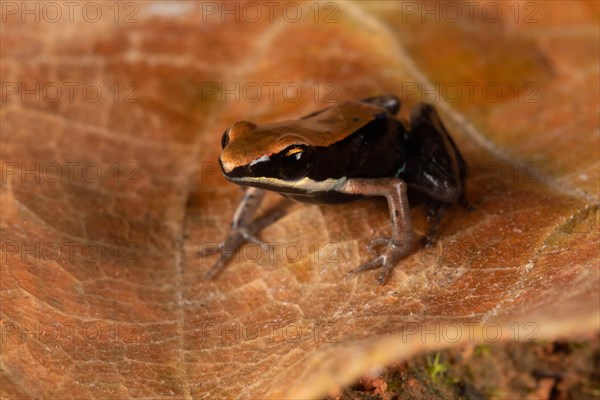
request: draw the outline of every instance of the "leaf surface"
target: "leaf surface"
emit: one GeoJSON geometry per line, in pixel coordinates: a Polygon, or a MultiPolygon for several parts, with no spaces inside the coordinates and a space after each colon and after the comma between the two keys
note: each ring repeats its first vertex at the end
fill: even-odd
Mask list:
{"type": "MultiPolygon", "coordinates": [[[[301,3],[302,16],[297,22],[280,7],[257,18],[240,8],[240,20],[205,8],[202,3],[153,1],[120,5],[117,14],[108,2],[101,7],[103,17],[95,22],[77,15],[73,21],[32,21],[4,9],[1,64],[3,86],[1,147],[2,253],[2,393],[8,398],[54,397],[59,398],[171,397],[180,398],[313,398],[331,393],[368,372],[423,351],[467,343],[546,338],[599,329],[599,144],[598,2],[532,2],[517,15],[507,2],[496,19],[477,9],[457,20],[437,2],[440,22],[389,2],[326,3],[316,15],[311,3],[301,3]],[[339,100],[362,97],[393,92],[403,97],[403,118],[418,101],[434,102],[469,164],[468,195],[477,210],[470,213],[455,206],[445,216],[436,248],[416,250],[397,266],[388,285],[377,286],[375,271],[354,276],[346,273],[369,258],[366,246],[371,238],[390,232],[386,202],[375,200],[332,206],[292,205],[287,215],[261,232],[262,239],[276,244],[271,254],[249,244],[215,281],[202,280],[216,256],[199,258],[197,252],[224,239],[241,191],[221,178],[216,162],[223,130],[237,120],[264,122],[295,118],[339,100]]],[[[411,210],[418,238],[429,228],[423,209],[411,210]]],[[[270,194],[262,212],[277,206],[281,198],[270,194]]]]}

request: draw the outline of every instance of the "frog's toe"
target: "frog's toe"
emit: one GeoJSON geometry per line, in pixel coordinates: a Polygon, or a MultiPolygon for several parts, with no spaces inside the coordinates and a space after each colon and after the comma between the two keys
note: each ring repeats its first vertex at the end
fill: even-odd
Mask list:
{"type": "Polygon", "coordinates": [[[363,272],[369,270],[375,269],[381,267],[384,263],[385,261],[384,256],[379,256],[367,262],[360,265],[360,266],[349,271],[349,273],[353,274],[363,272]]]}
{"type": "Polygon", "coordinates": [[[219,258],[212,266],[204,275],[204,279],[206,280],[210,280],[214,278],[224,267],[225,263],[225,259],[223,257],[219,257],[219,258]]]}
{"type": "Polygon", "coordinates": [[[197,253],[200,257],[207,255],[218,253],[220,252],[220,256],[209,270],[205,274],[205,279],[209,280],[213,278],[224,268],[227,261],[233,257],[243,242],[243,235],[239,232],[234,230],[229,233],[225,241],[215,246],[207,247],[197,253]]]}
{"type": "Polygon", "coordinates": [[[350,271],[350,273],[356,273],[378,268],[382,267],[383,269],[378,278],[378,283],[385,284],[388,280],[394,267],[402,257],[408,253],[409,248],[408,244],[396,244],[389,238],[376,238],[370,243],[369,248],[379,246],[383,244],[387,244],[386,248],[383,253],[371,260],[350,271]]]}
{"type": "Polygon", "coordinates": [[[391,241],[382,257],[384,258],[383,269],[381,273],[378,278],[378,283],[382,285],[386,283],[388,280],[394,267],[395,267],[399,260],[406,252],[405,246],[394,245],[391,241]]]}
{"type": "Polygon", "coordinates": [[[388,280],[390,276],[394,266],[394,264],[384,264],[384,267],[378,278],[378,282],[380,285],[384,285],[388,280]]]}

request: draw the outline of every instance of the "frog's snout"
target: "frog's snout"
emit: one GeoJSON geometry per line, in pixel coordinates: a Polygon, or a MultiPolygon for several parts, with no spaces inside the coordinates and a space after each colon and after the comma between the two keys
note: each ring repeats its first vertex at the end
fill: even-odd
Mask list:
{"type": "Polygon", "coordinates": [[[231,171],[232,168],[226,168],[226,166],[223,161],[221,156],[219,156],[218,162],[222,172],[226,175],[227,173],[231,171]]]}

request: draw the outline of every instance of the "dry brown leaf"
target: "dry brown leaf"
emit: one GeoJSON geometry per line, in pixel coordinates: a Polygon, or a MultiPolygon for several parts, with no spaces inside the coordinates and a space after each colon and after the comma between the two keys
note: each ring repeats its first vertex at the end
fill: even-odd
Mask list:
{"type": "MultiPolygon", "coordinates": [[[[263,18],[240,2],[237,14],[220,14],[227,6],[217,2],[28,3],[6,1],[2,3],[2,151],[2,273],[2,396],[8,398],[107,398],[126,397],[225,398],[312,398],[335,392],[364,375],[419,352],[469,342],[545,338],[598,329],[599,293],[599,145],[598,2],[475,2],[472,15],[464,8],[461,20],[441,3],[343,2],[320,3],[318,15],[313,2],[274,5],[271,22],[268,5],[257,3],[263,18]],[[392,92],[405,99],[404,116],[418,100],[436,103],[470,165],[468,196],[477,208],[472,214],[455,207],[446,216],[437,248],[417,251],[399,264],[387,286],[377,286],[374,272],[350,277],[346,272],[367,259],[366,243],[389,229],[385,202],[372,201],[325,207],[295,205],[283,219],[261,232],[264,240],[277,243],[274,254],[258,254],[250,245],[216,280],[207,282],[201,278],[215,258],[199,259],[197,251],[224,238],[241,191],[222,180],[215,164],[222,131],[235,120],[267,121],[297,117],[329,101],[392,92]],[[302,19],[293,23],[295,6],[302,6],[302,19]],[[63,13],[58,20],[49,3],[63,13]],[[293,102],[294,88],[302,94],[293,102]]],[[[420,236],[428,227],[422,209],[413,209],[415,228],[420,236]]]]}

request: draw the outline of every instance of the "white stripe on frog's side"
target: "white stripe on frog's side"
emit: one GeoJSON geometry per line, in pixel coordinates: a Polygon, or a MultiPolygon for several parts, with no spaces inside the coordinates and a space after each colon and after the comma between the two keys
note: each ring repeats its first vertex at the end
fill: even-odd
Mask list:
{"type": "Polygon", "coordinates": [[[237,183],[252,186],[253,184],[257,184],[271,186],[275,189],[279,188],[296,190],[308,193],[332,191],[335,191],[348,180],[344,177],[337,179],[330,178],[323,181],[316,181],[307,177],[294,181],[289,181],[281,179],[268,177],[245,177],[241,178],[228,178],[237,183]]]}

